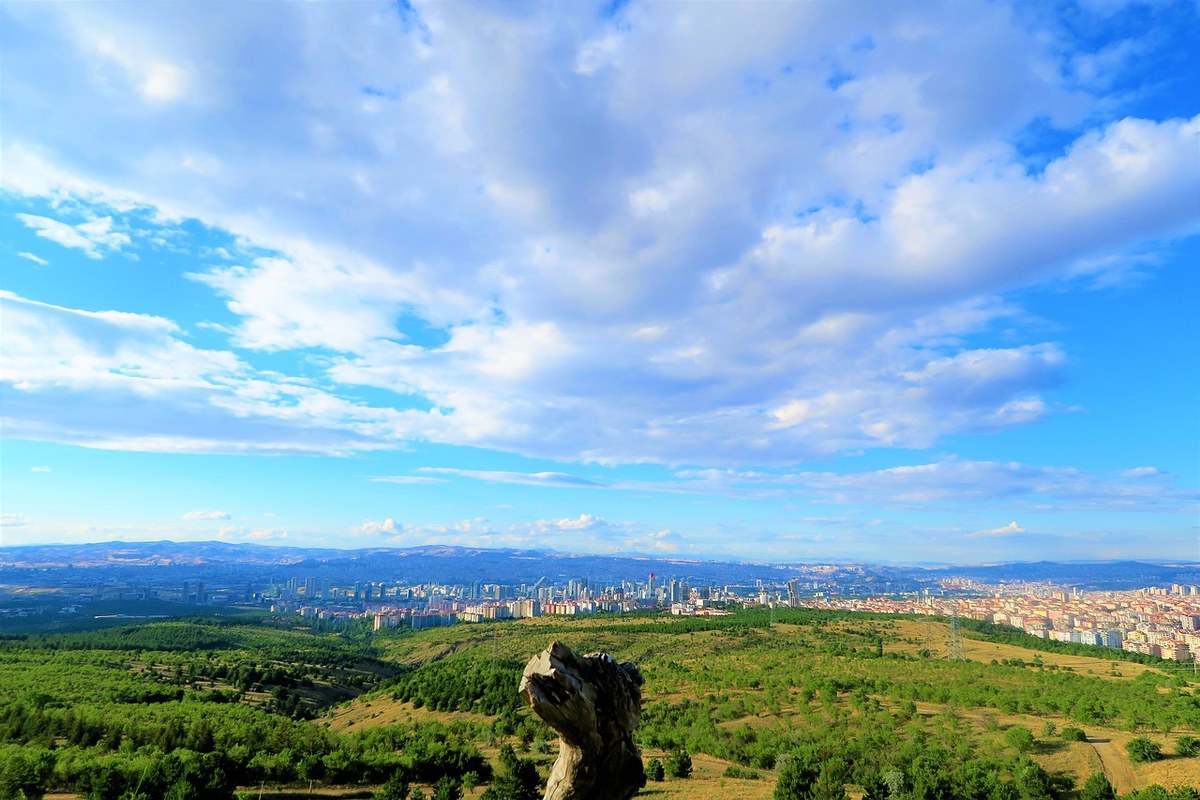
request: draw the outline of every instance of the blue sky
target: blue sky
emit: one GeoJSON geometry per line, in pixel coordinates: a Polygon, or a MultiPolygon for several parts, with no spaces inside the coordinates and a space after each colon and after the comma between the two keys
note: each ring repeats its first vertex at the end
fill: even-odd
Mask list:
{"type": "Polygon", "coordinates": [[[444,543],[793,561],[976,562],[1054,558],[1200,558],[1200,274],[1200,7],[1191,2],[633,3],[5,3],[1,7],[0,293],[3,545],[168,538],[350,547],[444,543]]]}

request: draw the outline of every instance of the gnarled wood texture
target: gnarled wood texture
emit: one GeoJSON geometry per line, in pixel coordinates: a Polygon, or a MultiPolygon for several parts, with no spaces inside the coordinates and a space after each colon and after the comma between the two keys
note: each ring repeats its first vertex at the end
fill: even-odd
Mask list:
{"type": "Polygon", "coordinates": [[[544,800],[629,800],[646,782],[640,755],[632,735],[640,720],[642,675],[631,662],[618,663],[604,652],[580,656],[560,642],[555,642],[527,663],[520,685],[520,694],[538,716],[560,734],[560,751],[549,778],[544,800]]]}

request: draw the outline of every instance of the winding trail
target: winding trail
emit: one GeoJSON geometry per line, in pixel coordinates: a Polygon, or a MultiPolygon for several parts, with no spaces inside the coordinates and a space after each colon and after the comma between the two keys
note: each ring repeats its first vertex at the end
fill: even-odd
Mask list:
{"type": "Polygon", "coordinates": [[[1118,794],[1124,794],[1135,790],[1135,776],[1128,762],[1117,746],[1112,741],[1089,739],[1088,742],[1092,747],[1100,760],[1106,777],[1118,794]]]}

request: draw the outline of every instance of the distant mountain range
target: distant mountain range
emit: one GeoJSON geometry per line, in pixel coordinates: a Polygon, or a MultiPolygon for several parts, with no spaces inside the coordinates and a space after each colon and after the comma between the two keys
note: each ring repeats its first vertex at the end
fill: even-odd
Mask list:
{"type": "MultiPolygon", "coordinates": [[[[289,575],[319,574],[330,579],[360,579],[459,582],[476,580],[503,583],[534,582],[540,578],[557,579],[586,578],[597,580],[644,578],[651,572],[661,576],[728,582],[794,578],[812,568],[800,566],[721,562],[632,555],[611,556],[511,549],[495,549],[434,545],[405,548],[374,548],[351,550],[267,546],[251,544],[161,541],[0,547],[0,569],[74,570],[79,571],[105,570],[125,573],[132,569],[157,568],[209,570],[255,567],[289,575]]],[[[862,574],[862,567],[849,566],[836,568],[846,574],[862,574]]]]}
{"type": "Polygon", "coordinates": [[[698,582],[727,583],[779,582],[793,578],[836,584],[844,591],[900,591],[953,575],[985,582],[1046,581],[1085,588],[1124,589],[1175,583],[1200,584],[1200,563],[1156,563],[1136,561],[1011,563],[976,566],[893,566],[862,564],[786,564],[683,559],[642,555],[597,555],[528,550],[431,545],[407,548],[327,549],[206,542],[157,541],[0,547],[0,572],[50,571],[77,580],[130,579],[148,569],[186,575],[249,573],[287,576],[317,574],[332,580],[390,580],[456,583],[476,581],[514,583],[581,578],[600,581],[643,578],[649,574],[698,582]]]}

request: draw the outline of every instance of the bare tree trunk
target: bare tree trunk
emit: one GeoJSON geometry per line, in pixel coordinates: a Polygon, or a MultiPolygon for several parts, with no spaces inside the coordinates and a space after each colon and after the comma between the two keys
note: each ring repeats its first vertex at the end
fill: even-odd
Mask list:
{"type": "Polygon", "coordinates": [[[607,654],[598,653],[580,656],[560,642],[555,642],[527,663],[520,686],[520,694],[536,714],[560,735],[559,756],[550,775],[544,800],[630,800],[646,782],[639,751],[632,738],[640,719],[642,675],[630,661],[619,664],[607,654]]]}

